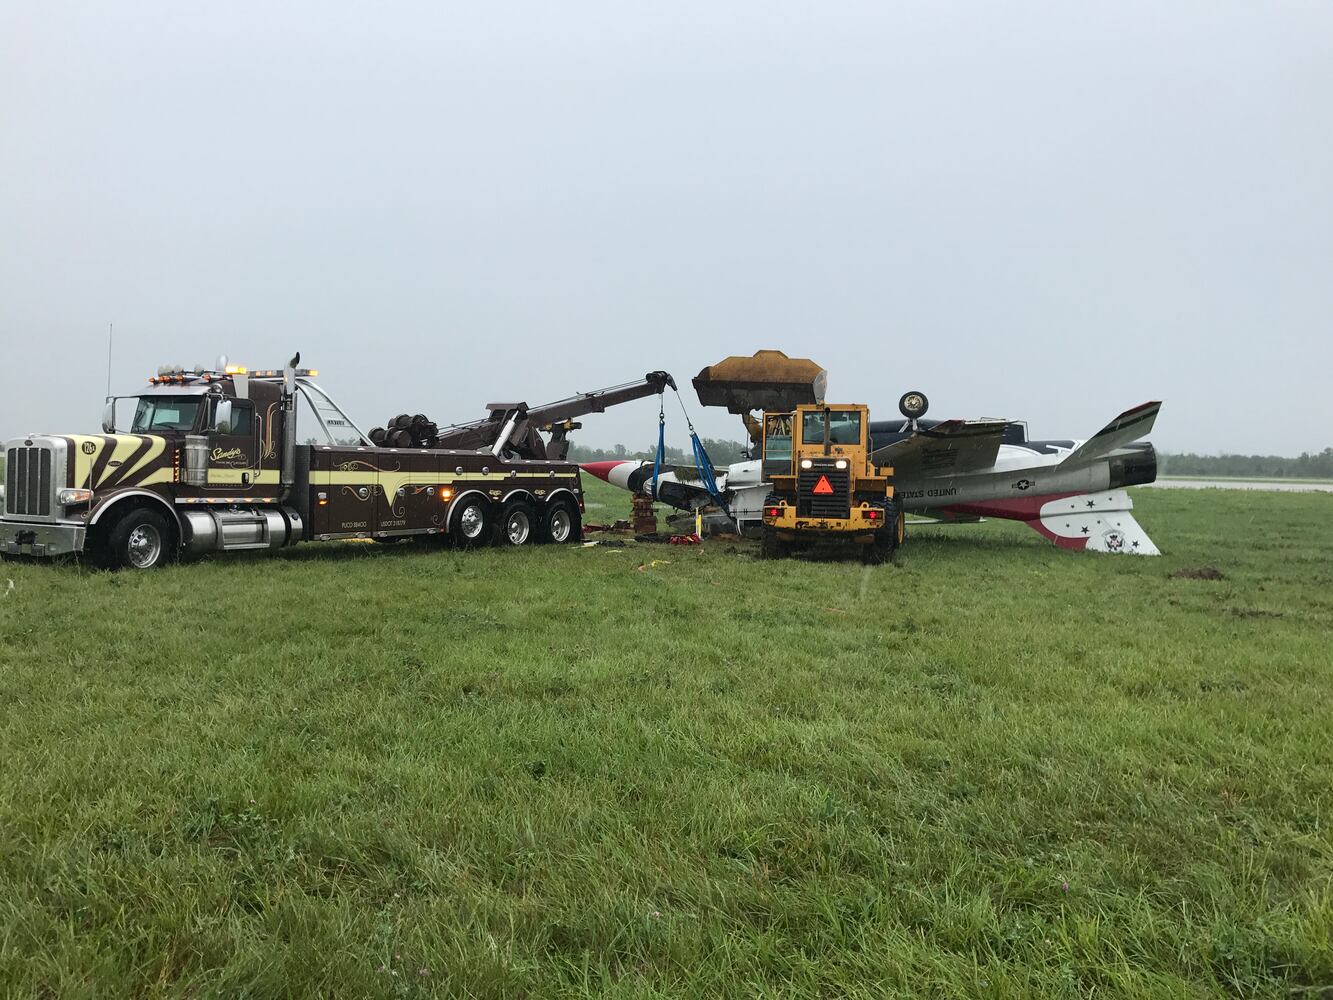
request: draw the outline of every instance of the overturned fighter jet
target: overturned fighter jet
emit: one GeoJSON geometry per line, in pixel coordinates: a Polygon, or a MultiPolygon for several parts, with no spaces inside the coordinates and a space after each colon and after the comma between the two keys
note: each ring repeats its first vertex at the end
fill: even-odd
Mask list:
{"type": "MultiPolygon", "coordinates": [[[[1125,488],[1155,481],[1157,461],[1152,444],[1139,440],[1151,431],[1161,404],[1155,400],[1127,410],[1087,440],[1029,440],[1025,422],[993,419],[936,421],[925,418],[929,403],[922,392],[908,392],[899,400],[900,419],[870,422],[865,430],[874,465],[891,468],[897,509],[932,523],[967,523],[990,517],[1022,521],[1063,549],[1157,556],[1160,552],[1131,514],[1133,503],[1125,488]]],[[[732,358],[703,370],[694,382],[702,404],[724,406],[743,417],[751,438],[751,458],[718,471],[716,487],[739,531],[759,532],[772,476],[791,462],[793,423],[790,410],[800,404],[823,401],[827,373],[806,359],[789,359],[780,352],[759,351],[753,358],[732,358]]],[[[654,462],[622,461],[588,463],[581,468],[613,484],[690,512],[714,502],[694,467],[659,468],[654,495],[654,462]]]]}

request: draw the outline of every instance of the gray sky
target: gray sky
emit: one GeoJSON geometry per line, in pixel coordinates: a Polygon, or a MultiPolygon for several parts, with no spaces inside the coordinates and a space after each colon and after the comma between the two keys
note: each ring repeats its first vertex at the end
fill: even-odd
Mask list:
{"type": "MultiPolygon", "coordinates": [[[[1297,452],[1333,445],[1333,7],[1326,3],[638,3],[7,3],[0,19],[0,433],[95,430],[104,391],[107,322],[116,323],[115,391],[132,393],[159,363],[209,363],[222,351],[250,366],[278,365],[298,348],[329,390],[367,427],[405,409],[446,421],[475,418],[489,399],[546,400],[667,367],[683,381],[722,356],[774,346],[827,367],[831,399],[869,403],[887,417],[906,388],[926,390],[935,415],[1028,418],[1036,436],[1088,436],[1119,411],[1153,397],[1167,401],[1152,440],[1165,450],[1297,452]]],[[[645,401],[587,421],[584,444],[643,443],[655,437],[655,403],[645,401]]],[[[704,434],[740,438],[737,418],[700,408],[691,390],[685,398],[704,434]]],[[[668,410],[671,444],[687,442],[668,410]]]]}

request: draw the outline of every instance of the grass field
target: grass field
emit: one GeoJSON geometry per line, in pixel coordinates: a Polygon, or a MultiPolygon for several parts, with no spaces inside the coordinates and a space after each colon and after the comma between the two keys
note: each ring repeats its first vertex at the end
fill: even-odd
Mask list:
{"type": "MultiPolygon", "coordinates": [[[[1333,996],[1333,740],[1333,496],[1140,491],[1137,515],[1167,555],[1159,560],[1067,555],[1014,524],[917,530],[892,567],[806,560],[760,563],[747,543],[458,553],[346,544],[312,545],[272,560],[230,557],[138,576],[23,563],[0,566],[0,994],[7,996],[263,996],[1168,997],[1333,996]],[[1208,565],[1222,580],[1175,576],[1208,565]]],[[[614,516],[624,498],[594,483],[592,521],[614,516]]]]}

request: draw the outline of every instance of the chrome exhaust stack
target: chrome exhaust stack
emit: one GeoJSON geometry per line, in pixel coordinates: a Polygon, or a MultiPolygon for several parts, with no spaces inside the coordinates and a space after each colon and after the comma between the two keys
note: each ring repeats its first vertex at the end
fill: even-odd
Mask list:
{"type": "Polygon", "coordinates": [[[283,500],[288,499],[296,478],[296,444],[297,438],[296,415],[296,368],[301,357],[298,351],[284,369],[282,397],[283,428],[282,441],[283,453],[281,459],[280,484],[283,491],[283,500]]]}

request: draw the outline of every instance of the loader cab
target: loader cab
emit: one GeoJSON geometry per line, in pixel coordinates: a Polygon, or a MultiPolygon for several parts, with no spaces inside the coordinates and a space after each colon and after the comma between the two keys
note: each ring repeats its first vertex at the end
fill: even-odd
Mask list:
{"type": "Polygon", "coordinates": [[[864,408],[853,407],[812,406],[798,408],[800,431],[800,451],[803,456],[818,454],[832,454],[841,455],[863,449],[867,425],[864,408]]]}
{"type": "Polygon", "coordinates": [[[793,458],[802,461],[828,458],[854,460],[859,466],[867,455],[868,411],[864,406],[818,404],[798,407],[793,415],[793,429],[797,432],[793,458]]]}
{"type": "Polygon", "coordinates": [[[775,475],[791,475],[793,452],[793,413],[765,413],[763,419],[762,454],[762,473],[765,478],[770,478],[775,475]]]}

